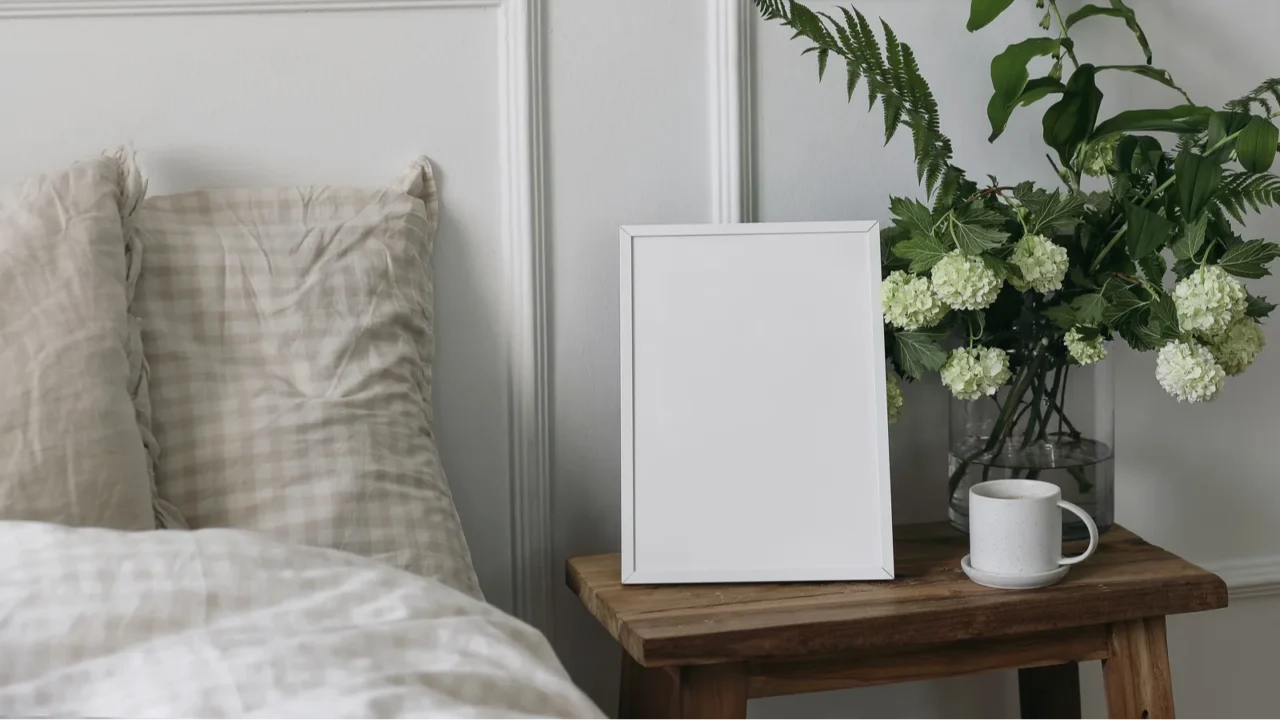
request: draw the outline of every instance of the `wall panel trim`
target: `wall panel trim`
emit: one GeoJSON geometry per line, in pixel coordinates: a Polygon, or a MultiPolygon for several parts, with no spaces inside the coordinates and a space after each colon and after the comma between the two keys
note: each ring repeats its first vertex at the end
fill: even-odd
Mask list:
{"type": "Polygon", "coordinates": [[[501,7],[505,0],[0,0],[0,18],[102,17],[108,16],[160,15],[262,14],[300,12],[337,12],[417,9],[474,8],[501,7]]]}

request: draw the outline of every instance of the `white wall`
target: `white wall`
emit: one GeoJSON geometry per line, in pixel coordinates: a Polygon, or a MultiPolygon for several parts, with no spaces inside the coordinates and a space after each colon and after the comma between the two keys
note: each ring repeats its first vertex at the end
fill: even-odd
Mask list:
{"type": "MultiPolygon", "coordinates": [[[[712,82],[712,0],[548,0],[547,41],[553,397],[552,471],[556,558],[618,549],[618,467],[616,227],[623,223],[711,221],[718,190],[716,98],[712,82]]],[[[1117,354],[1117,519],[1157,543],[1238,580],[1275,587],[1280,579],[1280,492],[1273,450],[1280,436],[1270,412],[1280,400],[1280,351],[1267,351],[1247,376],[1232,380],[1222,400],[1203,407],[1178,406],[1160,390],[1153,377],[1153,357],[1119,350],[1117,354]]],[[[839,67],[819,86],[813,61],[783,28],[752,22],[750,184],[758,220],[886,219],[889,194],[918,195],[906,136],[883,148],[880,112],[866,114],[864,95],[847,107],[839,67]]],[[[956,143],[956,163],[974,174],[1054,182],[1039,136],[1039,111],[1021,111],[996,146],[986,144],[990,56],[1036,29],[1033,3],[1021,0],[1007,16],[977,35],[963,33],[968,3],[957,0],[863,0],[855,4],[870,16],[882,15],[914,49],[942,107],[944,129],[956,143]]],[[[1280,69],[1273,28],[1280,24],[1280,6],[1251,0],[1134,0],[1155,49],[1157,64],[1169,68],[1197,101],[1217,106],[1280,69]]],[[[1264,669],[1280,661],[1280,597],[1236,598],[1227,611],[1170,621],[1170,644],[1179,710],[1185,715],[1256,716],[1280,711],[1264,669]]],[[[1016,679],[1010,672],[981,677],[751,703],[756,716],[1016,716],[1016,679]]],[[[947,399],[935,384],[909,387],[904,418],[893,430],[894,513],[899,523],[943,518],[947,399]]],[[[614,707],[617,650],[565,589],[556,593],[556,642],[576,679],[606,708],[614,707]]],[[[1142,61],[1124,26],[1099,19],[1079,28],[1082,55],[1116,62],[1142,61]]],[[[1108,84],[1104,112],[1177,98],[1131,82],[1108,84]]],[[[1085,669],[1086,713],[1102,714],[1098,669],[1085,669]]],[[[1280,214],[1251,224],[1249,236],[1277,236],[1280,214]]],[[[1260,295],[1280,292],[1271,278],[1251,284],[1260,295]]]]}
{"type": "MultiPolygon", "coordinates": [[[[845,103],[839,71],[819,86],[813,63],[781,28],[748,22],[754,52],[745,64],[713,44],[734,17],[735,0],[19,0],[0,0],[0,137],[7,138],[0,181],[131,139],[143,151],[156,193],[205,185],[381,182],[411,154],[429,153],[440,168],[444,210],[437,269],[440,349],[437,398],[442,452],[489,597],[537,618],[541,573],[539,318],[526,301],[537,298],[539,197],[545,198],[552,517],[554,638],[572,675],[606,708],[614,705],[618,651],[559,581],[564,557],[618,548],[617,227],[623,223],[702,222],[731,215],[739,186],[759,220],[886,219],[888,194],[918,194],[905,137],[883,148],[879,115],[845,103]],[[544,86],[538,83],[521,38],[540,6],[544,86]],[[738,71],[754,91],[742,118],[725,83],[738,71]],[[544,125],[545,187],[538,186],[536,127],[544,125]],[[751,128],[743,154],[732,142],[735,128],[751,128]]],[[[1214,405],[1178,408],[1154,383],[1151,358],[1118,351],[1118,519],[1152,540],[1224,572],[1231,580],[1280,590],[1280,488],[1272,459],[1278,433],[1268,411],[1280,402],[1280,351],[1272,349],[1214,405]]],[[[1038,135],[1038,113],[1020,112],[998,145],[986,145],[987,62],[995,52],[1035,27],[1029,0],[980,35],[965,35],[963,0],[856,0],[869,15],[884,15],[914,48],[940,102],[960,165],[974,172],[1052,182],[1038,135]]],[[[1202,102],[1220,104],[1280,67],[1274,36],[1280,5],[1254,0],[1135,0],[1162,63],[1202,102]]],[[[1184,714],[1257,715],[1280,711],[1266,684],[1280,653],[1280,597],[1238,600],[1226,611],[1170,623],[1179,705],[1184,714]]],[[[1008,715],[1014,712],[1012,675],[752,703],[756,715],[1008,715]]],[[[909,387],[905,418],[893,429],[895,520],[905,522],[943,518],[946,396],[933,384],[909,387]]],[[[1080,52],[1136,59],[1131,40],[1118,24],[1096,19],[1080,52]]],[[[1138,104],[1149,90],[1133,83],[1110,89],[1107,108],[1138,104]]],[[[1099,710],[1095,667],[1086,676],[1091,711],[1099,710]]],[[[1279,221],[1253,223],[1251,234],[1275,236],[1279,221]]],[[[1253,285],[1262,295],[1280,292],[1271,278],[1253,285]]]]}

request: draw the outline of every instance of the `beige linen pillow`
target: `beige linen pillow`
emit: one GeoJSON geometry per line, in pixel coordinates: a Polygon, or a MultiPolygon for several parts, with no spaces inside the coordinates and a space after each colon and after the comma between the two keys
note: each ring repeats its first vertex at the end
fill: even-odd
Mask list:
{"type": "Polygon", "coordinates": [[[0,379],[0,519],[39,521],[130,530],[155,529],[147,456],[138,422],[146,413],[145,396],[135,401],[136,391],[146,385],[141,353],[130,354],[131,339],[128,312],[129,279],[122,219],[140,198],[144,187],[129,154],[121,153],[78,163],[60,174],[33,177],[18,185],[0,191],[0,379]]]}
{"type": "Polygon", "coordinates": [[[431,423],[433,340],[432,238],[437,222],[436,191],[429,164],[421,159],[392,189],[312,188],[216,190],[147,199],[134,218],[134,233],[144,250],[136,301],[149,366],[154,429],[162,449],[157,470],[158,495],[174,503],[192,528],[229,527],[256,530],[289,542],[346,550],[439,579],[476,596],[479,592],[467,548],[435,446],[431,423]]]}

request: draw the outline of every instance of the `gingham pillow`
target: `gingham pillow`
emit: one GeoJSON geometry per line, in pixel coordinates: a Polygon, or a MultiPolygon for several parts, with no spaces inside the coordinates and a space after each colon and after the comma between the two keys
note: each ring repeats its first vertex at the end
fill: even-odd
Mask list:
{"type": "Polygon", "coordinates": [[[289,542],[349,551],[440,580],[479,597],[479,589],[434,442],[430,416],[433,345],[432,243],[438,215],[436,191],[428,161],[417,161],[394,187],[385,189],[317,188],[213,190],[146,199],[134,218],[133,231],[145,251],[134,307],[144,323],[143,342],[149,365],[154,428],[161,450],[156,476],[159,496],[174,503],[192,528],[227,527],[256,530],[289,542]]]}
{"type": "Polygon", "coordinates": [[[0,191],[0,453],[0,520],[25,520],[145,531],[156,527],[145,440],[146,380],[140,349],[132,345],[127,303],[139,256],[127,248],[122,222],[140,198],[144,187],[130,154],[124,152],[78,163],[59,174],[35,177],[0,191]]]}

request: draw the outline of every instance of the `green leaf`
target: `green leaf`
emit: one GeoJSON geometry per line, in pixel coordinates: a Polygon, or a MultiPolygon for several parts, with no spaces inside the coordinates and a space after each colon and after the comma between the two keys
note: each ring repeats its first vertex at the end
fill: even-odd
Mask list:
{"type": "Polygon", "coordinates": [[[1138,263],[1142,271],[1148,282],[1158,287],[1163,286],[1164,278],[1168,270],[1168,266],[1163,256],[1159,253],[1153,253],[1142,258],[1138,263]]]}
{"type": "Polygon", "coordinates": [[[1117,331],[1135,351],[1142,352],[1153,350],[1161,346],[1163,342],[1157,333],[1151,329],[1150,325],[1142,320],[1141,314],[1139,314],[1137,323],[1124,323],[1116,327],[1117,331]]]}
{"type": "Polygon", "coordinates": [[[1130,257],[1136,261],[1156,251],[1171,239],[1174,228],[1173,223],[1151,211],[1131,203],[1127,203],[1128,227],[1126,242],[1130,257]]]}
{"type": "Polygon", "coordinates": [[[1063,164],[1068,165],[1076,147],[1090,137],[1093,130],[1104,94],[1095,85],[1095,67],[1085,64],[1077,68],[1070,79],[1062,98],[1047,110],[1043,118],[1043,136],[1046,144],[1056,150],[1063,164]]]}
{"type": "Polygon", "coordinates": [[[1041,200],[1033,200],[1026,203],[1029,214],[1026,228],[1028,234],[1038,234],[1045,230],[1078,223],[1082,218],[1078,216],[1088,202],[1086,196],[1076,193],[1064,193],[1057,191],[1046,196],[1041,200]]]}
{"type": "Polygon", "coordinates": [[[1046,308],[1042,311],[1042,315],[1059,327],[1063,329],[1070,329],[1077,324],[1075,311],[1068,305],[1058,305],[1046,308]]]}
{"type": "Polygon", "coordinates": [[[1124,11],[1090,4],[1082,7],[1078,10],[1068,16],[1065,20],[1065,25],[1068,30],[1081,21],[1089,18],[1098,16],[1117,17],[1124,17],[1124,11]]]}
{"type": "Polygon", "coordinates": [[[1150,326],[1155,336],[1161,340],[1171,340],[1176,339],[1180,336],[1180,332],[1176,307],[1172,299],[1167,295],[1161,295],[1150,302],[1151,314],[1150,326]]]}
{"type": "Polygon", "coordinates": [[[934,221],[929,208],[922,202],[912,199],[897,197],[890,197],[890,209],[895,219],[897,225],[904,227],[914,233],[933,236],[934,232],[934,221]]]}
{"type": "Polygon", "coordinates": [[[1077,298],[1072,302],[1071,306],[1075,316],[1076,323],[1080,325],[1092,326],[1101,323],[1108,306],[1107,300],[1100,293],[1090,293],[1077,298]]]}
{"type": "Polygon", "coordinates": [[[1012,4],[1014,0],[971,0],[970,16],[966,26],[969,32],[974,32],[986,26],[992,22],[1012,4]]]}
{"type": "Polygon", "coordinates": [[[1173,269],[1175,276],[1178,280],[1182,280],[1189,276],[1200,267],[1198,262],[1192,259],[1186,259],[1184,260],[1179,260],[1174,264],[1173,269]]]}
{"type": "Polygon", "coordinates": [[[1168,71],[1148,65],[1108,65],[1096,67],[1098,71],[1111,70],[1132,73],[1157,82],[1175,90],[1181,94],[1188,104],[1192,104],[1191,99],[1181,87],[1177,85],[1168,71]]]}
{"type": "Polygon", "coordinates": [[[1050,38],[1032,38],[1008,46],[1004,51],[993,58],[990,65],[990,73],[994,92],[988,104],[988,116],[993,131],[988,141],[996,140],[1003,131],[1012,112],[1019,102],[1029,82],[1028,64],[1034,57],[1049,56],[1061,48],[1061,40],[1050,38]]]}
{"type": "Polygon", "coordinates": [[[914,379],[920,379],[930,372],[938,371],[946,361],[947,355],[939,344],[945,337],[945,331],[916,331],[906,332],[895,332],[893,354],[899,366],[907,377],[914,379]]]}
{"type": "Polygon", "coordinates": [[[1145,61],[1149,64],[1153,61],[1149,41],[1137,22],[1135,13],[1120,0],[1111,0],[1111,7],[1103,7],[1096,5],[1085,5],[1067,17],[1064,23],[1068,29],[1083,20],[1098,16],[1121,18],[1134,34],[1144,52],[1145,61]]]}
{"type": "Polygon", "coordinates": [[[797,31],[797,36],[803,35],[816,41],[825,36],[827,32],[819,16],[803,4],[791,2],[791,24],[797,31]]]}
{"type": "Polygon", "coordinates": [[[983,252],[997,248],[1004,244],[1009,237],[1009,233],[973,224],[967,224],[957,219],[953,215],[949,227],[951,236],[957,248],[966,255],[973,256],[979,255],[983,252]]]}
{"type": "MultiPolygon", "coordinates": [[[[1230,136],[1245,129],[1250,120],[1250,116],[1242,112],[1214,112],[1209,121],[1206,148],[1213,148],[1230,136]]],[[[1220,163],[1227,162],[1235,148],[1236,139],[1228,142],[1210,156],[1215,161],[1220,163]]]]}
{"type": "Polygon", "coordinates": [[[1082,267],[1078,265],[1071,265],[1069,271],[1069,276],[1073,284],[1082,288],[1097,289],[1098,287],[1097,282],[1086,276],[1082,267]]]}
{"type": "Polygon", "coordinates": [[[910,239],[900,242],[893,247],[894,254],[911,261],[910,271],[914,273],[922,273],[928,271],[951,251],[936,237],[919,233],[913,233],[910,239]]]}
{"type": "Polygon", "coordinates": [[[1280,246],[1273,242],[1257,239],[1238,244],[1231,248],[1219,259],[1218,264],[1225,271],[1235,276],[1253,279],[1260,278],[1271,273],[1265,266],[1280,256],[1280,246]]]}
{"type": "Polygon", "coordinates": [[[1022,106],[1028,106],[1050,94],[1064,94],[1066,86],[1059,79],[1051,77],[1043,77],[1029,81],[1018,100],[1018,104],[1022,106]]]}
{"type": "Polygon", "coordinates": [[[1197,218],[1206,207],[1221,183],[1222,175],[1222,166],[1199,154],[1184,151],[1178,155],[1175,166],[1175,172],[1178,188],[1179,204],[1184,218],[1197,218]]]}
{"type": "Polygon", "coordinates": [[[1152,50],[1149,41],[1141,27],[1137,22],[1135,12],[1125,4],[1124,0],[1110,0],[1111,7],[1124,13],[1123,18],[1127,26],[1134,35],[1143,51],[1145,60],[1149,66],[1153,60],[1152,50]]]}
{"type": "Polygon", "coordinates": [[[1022,283],[1024,280],[1021,270],[1015,265],[1008,261],[992,255],[985,254],[980,257],[989,269],[994,271],[1001,280],[1015,280],[1022,283]]]}
{"type": "Polygon", "coordinates": [[[1100,136],[1122,132],[1156,132],[1197,133],[1205,130],[1213,111],[1209,108],[1192,105],[1184,105],[1162,110],[1149,109],[1122,112],[1097,125],[1094,136],[1100,136]]]}
{"type": "Polygon", "coordinates": [[[1192,260],[1203,246],[1209,219],[1208,214],[1203,214],[1194,222],[1184,226],[1183,233],[1179,239],[1173,243],[1172,248],[1175,257],[1180,260],[1192,260]]]}
{"type": "Polygon", "coordinates": [[[1260,297],[1249,295],[1246,308],[1246,316],[1257,319],[1266,318],[1278,305],[1268,302],[1265,297],[1260,297]]]}
{"type": "Polygon", "coordinates": [[[1260,117],[1253,117],[1236,140],[1236,151],[1239,162],[1248,172],[1261,173],[1268,171],[1274,162],[1277,152],[1277,145],[1280,141],[1280,130],[1272,122],[1260,117]]]}
{"type": "Polygon", "coordinates": [[[1135,316],[1137,311],[1145,307],[1146,303],[1139,300],[1129,289],[1122,289],[1109,295],[1103,317],[1103,321],[1107,326],[1116,327],[1123,323],[1130,318],[1135,316]]]}
{"type": "Polygon", "coordinates": [[[1116,152],[1116,164],[1122,173],[1135,173],[1142,174],[1154,171],[1159,165],[1164,157],[1162,146],[1156,138],[1144,135],[1125,135],[1118,144],[1116,152]]]}

